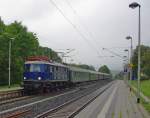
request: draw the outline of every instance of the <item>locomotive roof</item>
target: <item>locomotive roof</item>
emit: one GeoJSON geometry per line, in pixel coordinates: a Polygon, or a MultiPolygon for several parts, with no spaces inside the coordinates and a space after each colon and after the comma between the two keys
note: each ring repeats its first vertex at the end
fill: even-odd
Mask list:
{"type": "Polygon", "coordinates": [[[105,75],[109,75],[111,74],[103,73],[96,71],[85,69],[77,67],[69,66],[67,66],[63,64],[54,62],[40,61],[26,61],[25,64],[46,64],[50,65],[63,67],[68,68],[73,71],[82,72],[87,72],[97,74],[105,75]]]}
{"type": "Polygon", "coordinates": [[[28,61],[24,63],[27,64],[46,64],[55,66],[66,67],[67,69],[67,66],[60,63],[53,62],[41,61],[28,61]]]}

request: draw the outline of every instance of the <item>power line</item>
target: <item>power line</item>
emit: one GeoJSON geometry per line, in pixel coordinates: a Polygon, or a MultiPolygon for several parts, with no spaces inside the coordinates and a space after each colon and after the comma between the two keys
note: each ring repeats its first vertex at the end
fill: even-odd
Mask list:
{"type": "Polygon", "coordinates": [[[85,25],[85,24],[81,19],[77,12],[73,7],[69,1],[68,0],[64,0],[72,10],[75,16],[77,16],[78,19],[80,24],[89,35],[93,40],[94,41],[95,41],[95,45],[98,46],[99,50],[101,48],[96,44],[98,44],[97,40],[95,40],[95,39],[92,32],[89,30],[88,29],[87,25],[85,25]]]}
{"type": "Polygon", "coordinates": [[[106,49],[118,49],[127,48],[131,48],[129,47],[110,47],[106,49]]]}
{"type": "Polygon", "coordinates": [[[103,48],[103,50],[106,50],[111,53],[123,59],[124,58],[120,55],[106,48],[103,48]]]}
{"type": "MultiPolygon", "coordinates": [[[[88,45],[93,49],[93,48],[96,48],[92,46],[91,43],[88,41],[88,39],[84,36],[84,34],[80,32],[80,30],[76,26],[75,24],[72,23],[72,21],[68,17],[66,17],[66,15],[63,12],[57,5],[53,0],[49,0],[53,6],[54,5],[56,8],[62,15],[65,18],[68,23],[70,23],[75,30],[80,35],[82,39],[84,39],[88,45]],[[92,46],[92,47],[91,46],[92,46]],[[92,48],[93,47],[93,48],[92,48]]],[[[99,52],[97,51],[97,48],[96,51],[99,56],[99,52]]],[[[95,50],[94,51],[95,51],[95,50]]]]}

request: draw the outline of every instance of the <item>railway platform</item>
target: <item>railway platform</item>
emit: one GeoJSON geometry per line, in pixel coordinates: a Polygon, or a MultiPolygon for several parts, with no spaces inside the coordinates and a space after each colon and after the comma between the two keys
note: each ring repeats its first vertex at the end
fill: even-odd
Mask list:
{"type": "Polygon", "coordinates": [[[0,87],[0,93],[5,92],[9,92],[17,90],[24,89],[18,86],[16,87],[10,87],[12,88],[4,87],[0,87]]]}
{"type": "Polygon", "coordinates": [[[136,103],[136,99],[135,95],[131,92],[130,92],[128,87],[127,86],[124,82],[123,80],[117,80],[115,84],[113,85],[96,99],[79,113],[79,114],[74,117],[77,118],[150,118],[150,117],[148,114],[141,105],[136,103]]]}

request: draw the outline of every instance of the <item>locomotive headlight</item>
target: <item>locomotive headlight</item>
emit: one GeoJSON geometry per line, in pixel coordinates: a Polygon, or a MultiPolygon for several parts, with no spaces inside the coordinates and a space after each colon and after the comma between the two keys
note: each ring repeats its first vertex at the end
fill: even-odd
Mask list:
{"type": "Polygon", "coordinates": [[[24,77],[24,80],[26,80],[26,77],[24,77]]]}
{"type": "Polygon", "coordinates": [[[38,80],[41,80],[43,78],[39,77],[38,76],[38,80]]]}

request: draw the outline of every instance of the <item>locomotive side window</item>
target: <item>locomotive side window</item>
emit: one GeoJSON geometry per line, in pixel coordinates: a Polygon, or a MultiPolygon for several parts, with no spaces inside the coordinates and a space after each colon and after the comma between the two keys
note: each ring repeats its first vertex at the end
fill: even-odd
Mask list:
{"type": "Polygon", "coordinates": [[[49,65],[45,65],[45,71],[48,72],[49,72],[50,68],[49,69],[49,65]]]}
{"type": "Polygon", "coordinates": [[[52,73],[54,71],[53,66],[49,66],[50,68],[50,72],[52,73]]]}

